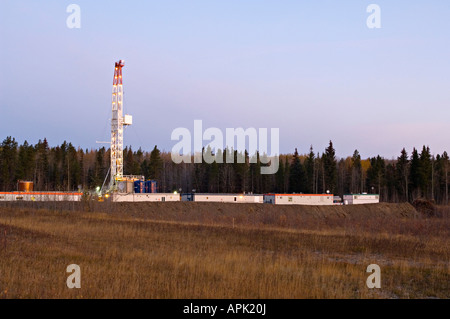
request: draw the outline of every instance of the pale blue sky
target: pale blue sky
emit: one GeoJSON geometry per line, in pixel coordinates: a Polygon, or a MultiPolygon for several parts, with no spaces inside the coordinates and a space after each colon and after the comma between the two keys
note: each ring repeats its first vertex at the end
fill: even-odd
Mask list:
{"type": "Polygon", "coordinates": [[[228,127],[280,128],[280,149],[282,153],[293,152],[295,147],[305,154],[311,145],[321,153],[331,138],[339,156],[351,155],[357,148],[363,157],[381,155],[389,158],[398,156],[404,146],[410,154],[413,146],[429,145],[434,154],[450,149],[450,1],[440,1],[298,1],[226,0],[180,1],[38,1],[2,0],[0,15],[0,58],[3,63],[0,75],[0,139],[12,134],[21,143],[25,139],[32,143],[46,137],[51,145],[59,145],[65,140],[83,148],[99,147],[95,140],[108,140],[112,81],[114,62],[124,58],[124,111],[133,115],[134,123],[125,133],[125,145],[150,150],[155,144],[168,152],[176,142],[170,140],[172,130],[178,127],[193,129],[193,120],[202,119],[204,128],[217,127],[224,131],[228,127]],[[68,29],[66,8],[71,2],[81,6],[81,29],[68,29]],[[368,29],[366,7],[374,2],[381,7],[381,29],[368,29]]]}

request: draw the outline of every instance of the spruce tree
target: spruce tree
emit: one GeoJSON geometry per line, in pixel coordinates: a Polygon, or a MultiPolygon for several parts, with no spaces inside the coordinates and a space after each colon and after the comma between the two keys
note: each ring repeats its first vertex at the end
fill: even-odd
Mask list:
{"type": "Polygon", "coordinates": [[[127,146],[123,151],[124,156],[123,171],[124,175],[133,175],[133,169],[135,166],[134,162],[134,158],[132,148],[130,145],[129,149],[127,146]]]}
{"type": "Polygon", "coordinates": [[[442,156],[445,161],[444,163],[445,179],[445,204],[448,205],[449,205],[449,187],[448,189],[449,181],[449,173],[450,161],[447,152],[444,152],[443,156],[442,156]]]}
{"type": "Polygon", "coordinates": [[[421,195],[421,188],[420,190],[421,182],[421,164],[418,152],[415,147],[413,148],[410,165],[410,175],[409,179],[411,184],[411,191],[416,195],[413,197],[420,197],[421,195]]]}
{"type": "Polygon", "coordinates": [[[306,175],[306,185],[305,190],[306,192],[311,194],[315,192],[315,162],[315,154],[313,150],[313,146],[311,144],[310,149],[310,151],[304,163],[306,175]]]}
{"type": "Polygon", "coordinates": [[[380,196],[380,197],[385,194],[382,194],[382,189],[385,185],[385,162],[383,158],[382,159],[379,155],[376,157],[374,157],[370,159],[370,163],[371,165],[367,173],[369,187],[375,191],[375,189],[380,196]]]}
{"type": "Polygon", "coordinates": [[[447,152],[445,150],[441,158],[441,159],[443,163],[442,165],[443,169],[443,173],[444,187],[444,200],[445,205],[449,205],[449,173],[450,165],[449,156],[447,152]]]}
{"type": "Polygon", "coordinates": [[[18,154],[18,162],[16,178],[20,180],[26,180],[31,181],[33,178],[33,173],[35,165],[34,152],[34,147],[28,144],[29,143],[25,140],[23,144],[19,147],[18,154]]]}
{"type": "Polygon", "coordinates": [[[400,189],[402,190],[401,194],[403,195],[405,201],[409,202],[409,161],[407,152],[404,147],[401,152],[401,155],[397,158],[396,171],[397,180],[398,180],[401,187],[400,189]]]}
{"type": "Polygon", "coordinates": [[[324,192],[329,190],[332,194],[336,191],[337,177],[337,162],[335,154],[335,149],[333,148],[333,144],[330,139],[329,145],[326,149],[322,157],[323,161],[323,171],[325,188],[324,192]]]}
{"type": "Polygon", "coordinates": [[[422,191],[423,196],[427,198],[430,198],[431,183],[432,175],[432,161],[429,147],[423,146],[422,153],[421,151],[419,159],[420,161],[420,168],[419,172],[420,180],[420,187],[422,191]]]}
{"type": "Polygon", "coordinates": [[[359,150],[355,150],[352,157],[351,178],[350,191],[353,193],[361,193],[363,189],[360,189],[362,172],[361,157],[358,151],[359,150]]]}
{"type": "Polygon", "coordinates": [[[48,143],[45,137],[43,141],[39,140],[38,144],[35,146],[36,152],[36,166],[34,180],[35,189],[40,191],[44,190],[48,190],[51,188],[48,184],[49,180],[49,152],[50,152],[48,143]]]}
{"type": "Polygon", "coordinates": [[[303,165],[301,163],[297,149],[296,147],[295,152],[290,166],[289,187],[289,192],[294,193],[299,193],[304,192],[304,186],[303,188],[305,176],[303,165]]]}
{"type": "Polygon", "coordinates": [[[284,162],[283,162],[280,157],[279,166],[279,168],[275,175],[276,175],[276,183],[275,192],[278,193],[282,193],[284,192],[285,174],[284,176],[285,172],[284,162]]]}
{"type": "Polygon", "coordinates": [[[10,191],[16,189],[16,180],[17,154],[17,150],[18,144],[15,139],[10,136],[8,136],[3,142],[0,146],[0,182],[4,191],[10,191]]]}
{"type": "Polygon", "coordinates": [[[155,146],[150,155],[150,162],[148,171],[149,173],[148,179],[154,179],[158,181],[159,181],[161,176],[162,162],[160,150],[158,149],[156,145],[155,146]]]}

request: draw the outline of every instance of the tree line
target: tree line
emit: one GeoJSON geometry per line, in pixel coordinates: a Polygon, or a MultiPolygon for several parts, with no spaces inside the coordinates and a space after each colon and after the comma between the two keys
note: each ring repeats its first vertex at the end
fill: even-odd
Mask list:
{"type": "MultiPolygon", "coordinates": [[[[352,156],[338,159],[332,141],[323,152],[315,152],[312,146],[307,154],[299,154],[296,148],[293,154],[279,155],[279,168],[276,174],[268,175],[261,174],[261,167],[265,165],[260,161],[260,154],[255,154],[256,160],[250,161],[249,153],[241,154],[236,151],[225,149],[222,153],[224,163],[186,163],[176,164],[172,161],[170,153],[161,151],[155,146],[152,151],[134,150],[130,147],[124,148],[124,175],[141,175],[158,181],[158,191],[163,192],[232,193],[310,193],[317,194],[329,192],[336,195],[366,192],[380,194],[380,201],[393,202],[413,201],[418,198],[426,198],[440,204],[448,204],[449,190],[449,157],[447,153],[432,155],[429,147],[423,146],[421,150],[414,148],[410,154],[403,148],[396,159],[386,159],[380,156],[362,159],[357,149],[352,156]],[[229,156],[246,158],[243,163],[228,163],[224,160],[229,156]]],[[[110,160],[110,151],[104,147],[98,149],[84,150],[66,142],[58,146],[50,147],[46,139],[40,140],[33,146],[26,141],[20,146],[13,137],[7,136],[0,145],[0,191],[16,191],[18,180],[33,181],[35,191],[79,191],[93,189],[102,185],[108,172],[110,160]]]]}

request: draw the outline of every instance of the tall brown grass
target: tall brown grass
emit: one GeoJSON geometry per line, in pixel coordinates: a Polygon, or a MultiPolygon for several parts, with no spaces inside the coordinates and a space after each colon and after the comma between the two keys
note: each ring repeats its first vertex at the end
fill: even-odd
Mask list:
{"type": "Polygon", "coordinates": [[[178,218],[176,213],[168,214],[169,218],[148,218],[165,211],[137,214],[75,211],[28,208],[0,207],[0,298],[431,298],[449,298],[450,266],[449,255],[450,218],[368,218],[364,219],[328,218],[307,218],[295,223],[290,215],[264,222],[253,219],[246,213],[236,213],[233,226],[232,221],[212,213],[207,221],[197,216],[178,218]],[[366,267],[373,262],[381,266],[381,289],[368,289],[366,267]],[[78,264],[81,268],[81,289],[68,289],[66,267],[70,264],[78,264]]]}

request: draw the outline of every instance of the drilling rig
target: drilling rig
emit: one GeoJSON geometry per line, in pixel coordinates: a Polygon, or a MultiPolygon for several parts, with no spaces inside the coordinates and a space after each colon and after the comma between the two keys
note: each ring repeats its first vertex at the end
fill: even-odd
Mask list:
{"type": "Polygon", "coordinates": [[[111,146],[110,150],[111,154],[110,173],[110,181],[109,190],[113,191],[117,188],[118,182],[123,180],[123,134],[124,126],[128,126],[132,124],[132,115],[127,115],[123,116],[123,89],[122,70],[125,64],[123,59],[115,63],[115,68],[113,81],[112,98],[112,108],[111,131],[111,146]]]}

